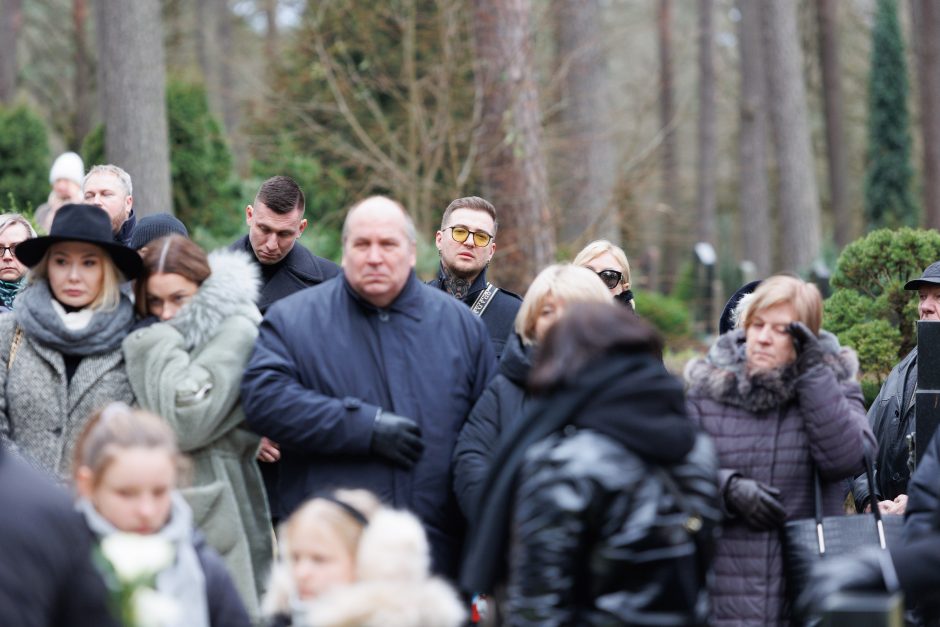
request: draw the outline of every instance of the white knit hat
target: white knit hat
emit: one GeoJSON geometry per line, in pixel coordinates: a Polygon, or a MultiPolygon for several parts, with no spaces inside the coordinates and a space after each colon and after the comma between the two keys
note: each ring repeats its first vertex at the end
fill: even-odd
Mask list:
{"type": "Polygon", "coordinates": [[[65,152],[58,156],[54,162],[50,171],[49,180],[50,184],[54,184],[56,180],[64,178],[73,181],[80,186],[83,184],[84,174],[84,166],[82,158],[74,152],[65,152]]]}

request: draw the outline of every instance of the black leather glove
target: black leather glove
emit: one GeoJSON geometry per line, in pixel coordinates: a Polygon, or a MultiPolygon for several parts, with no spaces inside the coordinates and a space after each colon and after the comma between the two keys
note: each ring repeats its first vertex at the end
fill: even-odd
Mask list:
{"type": "Polygon", "coordinates": [[[814,567],[807,585],[797,601],[796,609],[800,615],[806,617],[823,610],[826,602],[834,593],[846,591],[887,591],[881,558],[891,559],[880,548],[868,546],[860,549],[856,555],[821,560],[814,567]]]}
{"type": "Polygon", "coordinates": [[[798,371],[801,375],[806,372],[815,365],[823,363],[823,352],[816,335],[804,324],[798,321],[790,322],[788,330],[794,340],[795,349],[797,354],[796,365],[798,371]]]}
{"type": "Polygon", "coordinates": [[[383,457],[407,470],[412,468],[421,456],[424,449],[420,427],[412,419],[379,410],[374,421],[372,436],[370,447],[373,453],[383,457]]]}
{"type": "Polygon", "coordinates": [[[780,494],[779,490],[752,479],[736,476],[730,480],[725,492],[725,498],[729,510],[741,516],[750,528],[761,531],[774,529],[782,525],[786,518],[786,514],[778,498],[780,494]]]}

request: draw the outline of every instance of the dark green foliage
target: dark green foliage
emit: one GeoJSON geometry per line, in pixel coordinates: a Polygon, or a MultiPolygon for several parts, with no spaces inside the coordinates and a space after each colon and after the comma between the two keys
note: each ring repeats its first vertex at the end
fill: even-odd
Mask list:
{"type": "Polygon", "coordinates": [[[98,124],[84,139],[82,143],[81,152],[82,158],[87,170],[96,165],[105,164],[105,130],[103,124],[98,124]]]}
{"type": "Polygon", "coordinates": [[[653,292],[633,290],[635,295],[636,311],[639,315],[655,326],[664,335],[667,346],[674,340],[687,338],[691,336],[691,320],[687,304],[677,298],[666,296],[653,292]]]}
{"type": "MultiPolygon", "coordinates": [[[[242,229],[245,202],[233,168],[232,157],[219,124],[209,111],[205,89],[199,85],[170,80],[166,89],[174,213],[195,234],[202,234],[205,241],[213,244],[232,240],[242,229]]],[[[106,163],[104,125],[99,125],[83,140],[82,155],[87,166],[106,163]]]]}
{"type": "Polygon", "coordinates": [[[7,206],[18,206],[20,210],[33,208],[45,202],[51,189],[48,179],[51,161],[47,140],[47,133],[42,120],[25,107],[21,106],[14,108],[0,108],[0,204],[7,206]]]}
{"type": "Polygon", "coordinates": [[[842,344],[852,347],[858,352],[864,381],[880,384],[893,366],[916,345],[917,293],[902,289],[906,282],[919,276],[928,265],[940,259],[940,232],[903,228],[897,230],[880,229],[848,245],[839,257],[832,278],[833,295],[825,302],[824,327],[838,336],[842,344]]]}
{"type": "Polygon", "coordinates": [[[201,227],[221,236],[236,234],[240,231],[243,217],[239,187],[234,175],[231,153],[226,143],[219,124],[210,113],[205,88],[199,85],[170,80],[166,89],[174,211],[178,218],[193,229],[201,227]]]}
{"type": "Polygon", "coordinates": [[[896,0],[878,0],[876,18],[872,33],[872,45],[869,93],[867,170],[865,184],[865,212],[870,228],[909,226],[917,226],[919,218],[918,207],[911,190],[912,167],[910,161],[911,143],[907,105],[908,85],[904,44],[898,20],[896,0]]]}

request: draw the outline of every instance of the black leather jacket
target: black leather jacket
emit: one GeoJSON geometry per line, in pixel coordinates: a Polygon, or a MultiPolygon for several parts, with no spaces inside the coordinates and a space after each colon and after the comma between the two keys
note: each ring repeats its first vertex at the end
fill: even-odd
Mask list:
{"type": "MultiPolygon", "coordinates": [[[[868,418],[877,441],[878,450],[875,465],[876,501],[895,499],[898,495],[907,493],[911,474],[908,464],[910,453],[907,437],[915,431],[915,409],[910,397],[905,392],[905,384],[910,376],[916,383],[917,373],[917,349],[915,348],[897,365],[893,368],[868,411],[868,418]]],[[[870,500],[870,491],[865,473],[855,477],[852,489],[857,510],[861,512],[870,500]]]]}
{"type": "Polygon", "coordinates": [[[609,437],[594,431],[571,426],[529,448],[519,481],[514,507],[506,615],[506,625],[706,625],[708,613],[706,577],[720,520],[714,447],[707,436],[699,435],[696,444],[684,461],[670,468],[653,466],[609,437]]]}

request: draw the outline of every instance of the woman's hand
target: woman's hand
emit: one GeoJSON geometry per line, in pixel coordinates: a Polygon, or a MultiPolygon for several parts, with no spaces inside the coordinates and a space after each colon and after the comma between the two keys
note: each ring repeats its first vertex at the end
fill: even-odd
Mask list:
{"type": "Polygon", "coordinates": [[[806,372],[815,365],[822,363],[823,356],[823,352],[817,337],[806,325],[799,321],[792,321],[788,327],[788,331],[794,339],[794,346],[797,354],[796,363],[797,370],[801,374],[806,372]]]}
{"type": "Polygon", "coordinates": [[[730,481],[725,492],[725,499],[731,511],[739,514],[752,529],[762,531],[774,529],[782,525],[786,518],[785,510],[778,499],[780,495],[780,490],[757,481],[739,476],[735,476],[730,481]]]}

